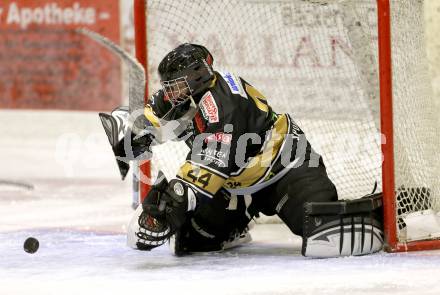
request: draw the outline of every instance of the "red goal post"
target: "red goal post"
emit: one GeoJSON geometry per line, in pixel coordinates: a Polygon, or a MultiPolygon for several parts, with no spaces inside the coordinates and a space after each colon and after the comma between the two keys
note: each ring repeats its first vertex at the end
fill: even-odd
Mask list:
{"type": "MultiPolygon", "coordinates": [[[[405,83],[409,82],[395,77],[396,73],[393,70],[393,60],[407,62],[403,58],[395,55],[398,49],[397,45],[393,47],[393,13],[397,15],[409,7],[400,8],[400,5],[404,6],[406,4],[400,4],[395,0],[326,0],[292,0],[274,1],[270,0],[271,5],[276,5],[276,1],[280,6],[287,7],[283,14],[283,21],[289,22],[289,13],[297,13],[297,5],[311,6],[316,5],[313,9],[320,10],[327,10],[333,17],[334,10],[331,10],[332,5],[337,5],[334,3],[342,3],[341,5],[349,6],[350,2],[365,3],[366,9],[372,10],[371,5],[377,5],[374,10],[377,14],[377,38],[376,45],[371,47],[377,49],[373,52],[374,58],[377,59],[378,67],[377,74],[379,83],[380,113],[379,121],[380,131],[382,135],[382,141],[379,148],[382,152],[383,159],[381,167],[381,186],[384,196],[384,223],[386,246],[386,250],[391,252],[436,249],[440,249],[440,243],[439,236],[434,235],[439,233],[429,234],[423,237],[421,236],[416,240],[406,239],[406,218],[411,215],[412,211],[419,212],[417,211],[438,210],[439,197],[437,194],[439,189],[430,187],[424,182],[420,184],[413,180],[416,178],[427,178],[424,174],[421,176],[408,175],[400,176],[408,172],[402,172],[400,167],[396,169],[396,163],[405,162],[404,164],[409,167],[417,170],[417,166],[411,163],[405,163],[411,161],[415,158],[424,158],[427,152],[414,156],[412,151],[401,151],[399,145],[401,145],[401,132],[399,128],[404,128],[402,121],[398,121],[397,118],[407,115],[400,109],[396,108],[395,104],[404,103],[400,96],[402,91],[398,88],[393,90],[393,84],[405,83]],[[408,184],[400,180],[406,177],[411,178],[408,184]],[[398,174],[399,181],[399,185],[396,185],[396,174],[398,174]],[[393,100],[395,92],[399,95],[393,100]],[[404,159],[399,158],[401,154],[404,154],[404,159]],[[292,5],[294,9],[287,9],[292,5]],[[395,144],[396,138],[399,143],[395,144]],[[398,154],[399,160],[395,159],[398,154]],[[397,116],[392,115],[397,112],[397,116]],[[397,12],[392,11],[394,8],[397,12]]],[[[148,15],[148,6],[149,4],[147,0],[134,0],[135,41],[136,47],[136,55],[140,62],[148,69],[148,61],[147,39],[148,15]]],[[[201,21],[192,26],[183,28],[185,24],[182,24],[182,31],[175,27],[168,29],[177,34],[185,34],[189,31],[205,24],[201,21]]],[[[424,170],[432,170],[433,177],[438,179],[438,163],[432,163],[431,159],[425,159],[425,162],[434,165],[424,170]]],[[[149,163],[142,163],[140,166],[142,173],[149,178],[151,174],[151,168],[149,163]]],[[[164,8],[155,10],[154,13],[161,11],[176,9],[175,13],[186,13],[179,10],[172,4],[164,4],[164,8]]],[[[139,192],[141,198],[146,195],[149,189],[149,185],[141,182],[139,192]]],[[[423,123],[432,124],[424,127],[429,131],[427,137],[434,135],[431,131],[436,126],[426,120],[421,120],[423,123]]],[[[247,5],[263,6],[263,1],[255,0],[246,0],[247,5]]],[[[205,11],[202,9],[207,9],[208,4],[201,4],[197,13],[205,13],[209,16],[212,11],[205,11]]],[[[315,60],[315,64],[309,67],[318,71],[327,71],[321,68],[320,62],[315,60]]],[[[421,1],[412,0],[407,1],[417,9],[421,1]]],[[[423,60],[424,48],[415,48],[421,52],[416,53],[421,55],[420,60],[423,60]]],[[[232,27],[237,30],[244,26],[241,24],[232,24],[232,27]]],[[[356,186],[358,182],[349,180],[345,182],[352,186],[356,186]]],[[[338,49],[332,48],[331,55],[335,58],[338,49]]],[[[259,9],[258,13],[261,13],[261,17],[267,17],[268,12],[261,12],[259,9]]],[[[364,89],[363,92],[374,91],[374,84],[370,89],[364,89]]],[[[324,155],[325,159],[332,163],[331,156],[324,155]]],[[[354,14],[357,8],[354,4],[350,7],[354,14]]],[[[316,28],[312,27],[313,34],[319,34],[316,28]]],[[[309,40],[303,38],[303,48],[309,40]]],[[[428,101],[423,107],[429,109],[429,98],[428,101]]],[[[198,32],[192,32],[187,36],[195,36],[198,32]]],[[[227,19],[227,22],[235,22],[232,17],[227,19]]],[[[360,27],[365,25],[361,22],[355,23],[355,28],[358,23],[360,27]]],[[[429,143],[438,146],[438,141],[434,141],[429,143]]],[[[155,27],[152,29],[161,31],[162,27],[155,27]]],[[[361,69],[360,79],[366,70],[361,69]]],[[[372,65],[371,73],[375,73],[374,65],[372,65]]],[[[410,24],[416,26],[421,26],[421,23],[410,24]]],[[[352,45],[351,48],[355,52],[356,46],[352,45]]],[[[408,95],[409,97],[414,91],[410,90],[408,95]]],[[[400,70],[406,67],[398,65],[400,70]]],[[[233,0],[227,0],[225,3],[233,2],[233,0]]],[[[311,54],[305,51],[300,54],[311,54]]],[[[161,1],[157,1],[152,6],[156,5],[161,1]]],[[[191,21],[196,21],[192,15],[191,21]]],[[[366,171],[365,177],[370,176],[366,171]]],[[[358,58],[354,52],[354,59],[358,58]]],[[[303,29],[300,25],[298,31],[303,29]]],[[[163,31],[165,35],[169,31],[163,31]]],[[[420,113],[423,119],[425,115],[420,113]]],[[[419,149],[425,149],[423,145],[419,149]]],[[[332,176],[331,170],[328,175],[332,176]]],[[[169,1],[169,3],[173,3],[176,1],[169,1]]],[[[406,109],[404,112],[411,112],[406,109]]],[[[313,134],[313,131],[306,134],[313,134]]],[[[358,173],[357,169],[353,174],[358,173]]],[[[423,80],[423,75],[421,75],[421,80],[423,80]]],[[[148,88],[146,92],[148,98],[148,88]]],[[[348,100],[349,104],[353,100],[348,100]]],[[[420,108],[417,104],[415,108],[420,108]]],[[[350,124],[350,128],[358,128],[351,126],[350,124]]],[[[344,185],[344,180],[340,182],[344,185]]],[[[196,5],[192,2],[191,6],[196,5]]],[[[224,8],[227,9],[227,3],[224,8]]],[[[419,172],[410,172],[410,174],[419,172]]],[[[180,9],[184,10],[181,5],[180,9]]],[[[309,74],[306,70],[304,73],[309,74]]],[[[212,1],[212,3],[220,1],[212,1]]],[[[318,48],[317,52],[321,52],[318,48]]],[[[157,62],[157,58],[153,61],[157,62]]],[[[366,65],[358,65],[362,67],[366,65]]],[[[156,9],[156,6],[151,9],[156,9]]],[[[409,9],[414,9],[410,6],[409,9]]],[[[230,14],[233,14],[232,9],[230,14]]],[[[331,31],[332,35],[335,32],[331,31]]],[[[364,64],[367,61],[363,60],[364,64]]],[[[350,75],[355,75],[351,72],[350,75]]],[[[417,81],[412,82],[417,84],[417,81]]],[[[412,127],[410,125],[406,128],[412,127]]],[[[195,39],[198,40],[196,35],[195,39]]]]}
{"type": "MultiPolygon", "coordinates": [[[[134,19],[135,43],[135,49],[136,57],[146,70],[146,79],[148,82],[148,73],[147,66],[148,54],[146,45],[147,43],[147,13],[146,0],[134,0],[133,7],[134,11],[133,15],[134,19]]],[[[150,161],[143,161],[139,163],[139,173],[149,179],[151,178],[151,168],[150,161]]],[[[142,201],[148,193],[150,189],[151,185],[142,181],[138,182],[139,187],[138,191],[139,195],[139,199],[142,201]]],[[[149,90],[148,83],[146,83],[145,96],[145,101],[147,101],[149,96],[149,90]]],[[[142,180],[142,177],[137,178],[142,180]]]]}

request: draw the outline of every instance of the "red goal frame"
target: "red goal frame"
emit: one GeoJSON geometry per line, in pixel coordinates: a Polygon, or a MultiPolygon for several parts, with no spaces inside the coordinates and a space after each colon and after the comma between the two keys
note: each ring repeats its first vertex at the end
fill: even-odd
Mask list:
{"type": "Polygon", "coordinates": [[[440,240],[426,240],[403,243],[399,242],[397,237],[396,206],[394,167],[393,103],[392,72],[391,19],[390,0],[377,0],[378,20],[378,41],[380,92],[381,126],[381,130],[386,142],[382,143],[383,162],[382,167],[383,192],[384,214],[384,219],[385,249],[389,252],[398,252],[440,249],[440,240]]]}
{"type": "MultiPolygon", "coordinates": [[[[389,252],[414,251],[425,250],[440,249],[440,240],[429,240],[404,243],[399,242],[397,236],[396,209],[395,196],[394,159],[393,128],[393,111],[392,62],[391,29],[391,19],[390,0],[377,0],[378,22],[378,47],[380,90],[381,126],[381,132],[386,140],[382,144],[383,162],[382,169],[384,217],[385,250],[389,252]]],[[[147,30],[146,26],[147,22],[147,0],[133,0],[134,6],[134,21],[136,56],[142,65],[147,69],[147,30]]],[[[150,185],[140,181],[139,186],[140,199],[143,200],[150,189],[150,185]]],[[[144,162],[140,164],[140,169],[144,176],[149,178],[151,174],[149,162],[144,162]]],[[[148,97],[148,82],[146,87],[146,100],[148,97]]],[[[148,70],[146,69],[147,81],[148,81],[148,70]]]]}

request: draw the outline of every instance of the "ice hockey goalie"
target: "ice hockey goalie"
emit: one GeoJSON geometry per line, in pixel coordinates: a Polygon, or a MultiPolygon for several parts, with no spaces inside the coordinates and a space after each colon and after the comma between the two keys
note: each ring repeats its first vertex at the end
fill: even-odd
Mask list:
{"type": "Polygon", "coordinates": [[[313,149],[305,134],[290,115],[272,109],[264,95],[244,79],[230,72],[214,71],[214,58],[204,46],[186,43],[177,47],[165,56],[158,67],[162,88],[153,95],[145,106],[144,115],[153,127],[153,132],[149,132],[132,142],[133,151],[148,153],[150,145],[169,140],[183,140],[190,147],[190,151],[175,178],[168,181],[162,177],[152,188],[133,218],[129,233],[130,245],[136,248],[149,250],[165,242],[168,238],[173,237],[174,252],[179,255],[203,251],[218,251],[250,239],[246,229],[249,222],[260,213],[268,215],[278,215],[293,233],[303,238],[303,255],[313,257],[331,257],[370,254],[382,249],[381,194],[368,195],[353,201],[338,200],[337,189],[327,175],[324,160],[313,149]]]}

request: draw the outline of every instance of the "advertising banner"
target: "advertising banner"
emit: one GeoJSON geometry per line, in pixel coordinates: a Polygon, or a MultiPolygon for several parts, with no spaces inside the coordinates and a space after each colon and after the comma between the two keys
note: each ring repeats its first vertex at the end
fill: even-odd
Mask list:
{"type": "Polygon", "coordinates": [[[92,0],[59,0],[55,1],[41,0],[35,1],[23,0],[19,1],[4,0],[0,1],[0,108],[29,109],[103,110],[108,110],[120,104],[122,94],[121,61],[106,49],[88,38],[77,33],[75,28],[85,28],[98,32],[116,43],[120,44],[120,13],[119,0],[96,1],[92,0]]]}

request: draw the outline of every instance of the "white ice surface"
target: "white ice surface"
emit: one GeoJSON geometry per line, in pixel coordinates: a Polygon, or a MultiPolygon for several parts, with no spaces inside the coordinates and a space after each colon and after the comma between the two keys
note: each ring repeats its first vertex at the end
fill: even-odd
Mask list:
{"type": "Polygon", "coordinates": [[[252,231],[254,242],[224,253],[215,253],[177,258],[164,246],[149,252],[135,251],[125,246],[125,227],[132,213],[130,183],[118,180],[116,165],[94,114],[68,113],[0,112],[0,195],[0,294],[176,294],[342,294],[440,294],[440,251],[392,254],[382,253],[368,256],[334,259],[308,259],[300,255],[300,238],[293,236],[284,225],[257,225],[252,231]],[[40,250],[33,255],[23,252],[23,242],[30,235],[40,240],[40,250]],[[34,185],[34,190],[5,183],[12,180],[34,185]],[[67,133],[74,139],[75,148],[61,142],[67,133]],[[67,168],[55,159],[70,155],[71,159],[67,168]],[[23,114],[28,119],[16,123],[13,118],[23,114]],[[77,157],[78,151],[92,153],[84,157],[77,157]],[[94,138],[93,144],[86,145],[86,138],[94,138]]]}

